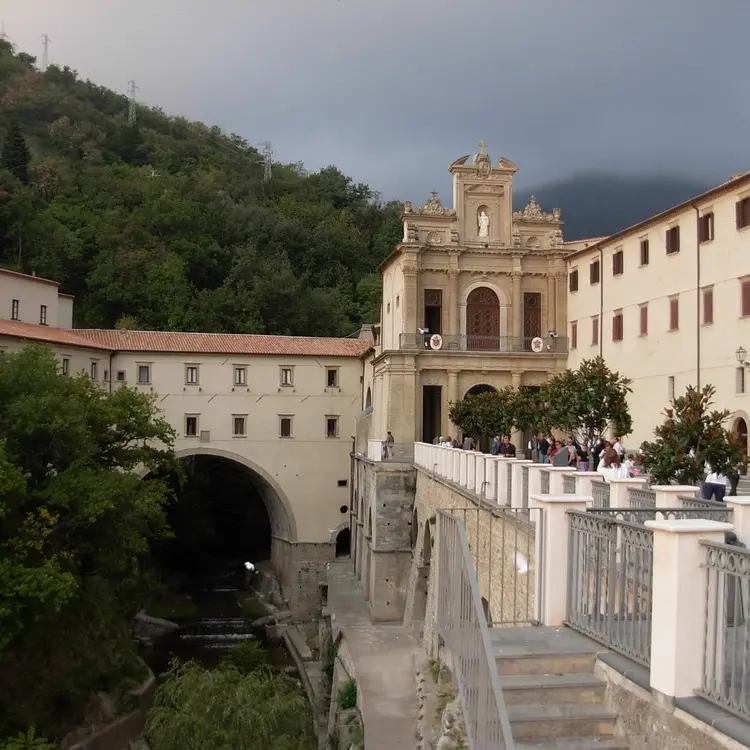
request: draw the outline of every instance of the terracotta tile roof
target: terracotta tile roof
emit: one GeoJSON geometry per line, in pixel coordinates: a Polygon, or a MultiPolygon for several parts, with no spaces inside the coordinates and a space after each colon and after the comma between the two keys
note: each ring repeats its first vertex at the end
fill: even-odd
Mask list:
{"type": "Polygon", "coordinates": [[[29,323],[0,319],[0,336],[7,336],[25,339],[42,343],[57,344],[82,348],[110,350],[110,347],[79,336],[69,330],[29,323]]]}
{"type": "Polygon", "coordinates": [[[0,268],[0,275],[11,276],[17,278],[22,278],[28,280],[55,286],[59,288],[59,282],[33,275],[30,275],[15,271],[3,268],[0,268]]]}
{"type": "Polygon", "coordinates": [[[104,330],[95,329],[76,329],[76,335],[99,345],[119,351],[170,352],[180,353],[312,356],[359,357],[372,347],[373,342],[367,339],[299,337],[246,334],[223,334],[180,332],[104,330]]]}

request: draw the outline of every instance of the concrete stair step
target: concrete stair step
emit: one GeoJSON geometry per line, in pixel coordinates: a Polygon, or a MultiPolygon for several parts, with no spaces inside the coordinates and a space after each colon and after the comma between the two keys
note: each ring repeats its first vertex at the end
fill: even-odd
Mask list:
{"type": "Polygon", "coordinates": [[[498,669],[500,676],[509,675],[552,675],[593,674],[596,657],[595,653],[574,652],[566,653],[562,652],[544,653],[502,653],[502,649],[496,649],[495,653],[498,669]]]}
{"type": "Polygon", "coordinates": [[[627,740],[623,738],[600,739],[582,738],[569,738],[524,742],[516,743],[516,750],[628,750],[630,746],[627,740]]]}
{"type": "Polygon", "coordinates": [[[583,704],[603,703],[606,687],[605,683],[589,672],[580,674],[502,675],[501,680],[505,701],[508,706],[537,705],[583,704]]]}
{"type": "Polygon", "coordinates": [[[514,739],[521,741],[562,739],[579,737],[593,739],[597,738],[614,739],[616,729],[616,714],[600,705],[525,705],[525,706],[508,706],[508,714],[514,739]]]}

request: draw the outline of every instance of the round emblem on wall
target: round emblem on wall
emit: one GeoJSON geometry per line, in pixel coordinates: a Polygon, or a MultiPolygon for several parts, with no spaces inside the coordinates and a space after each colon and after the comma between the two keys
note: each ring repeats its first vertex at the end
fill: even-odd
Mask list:
{"type": "Polygon", "coordinates": [[[538,337],[534,337],[531,341],[531,348],[532,352],[536,353],[540,353],[544,347],[544,343],[542,338],[538,337]]]}
{"type": "Polygon", "coordinates": [[[429,342],[431,349],[436,350],[440,350],[443,345],[443,339],[439,334],[435,334],[430,337],[429,342]]]}

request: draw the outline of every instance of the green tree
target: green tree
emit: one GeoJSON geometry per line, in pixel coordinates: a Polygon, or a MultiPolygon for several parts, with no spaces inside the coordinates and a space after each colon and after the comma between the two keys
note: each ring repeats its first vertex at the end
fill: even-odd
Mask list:
{"type": "Polygon", "coordinates": [[[498,391],[488,391],[477,394],[471,394],[456,402],[451,404],[449,410],[450,419],[464,434],[469,435],[478,440],[489,436],[510,434],[516,422],[516,407],[517,391],[510,387],[498,391]]]}
{"type": "Polygon", "coordinates": [[[258,670],[244,674],[226,662],[211,672],[192,662],[185,664],[174,663],[156,694],[154,704],[147,717],[146,735],[152,750],[223,750],[242,747],[246,750],[311,750],[317,746],[313,733],[312,716],[306,700],[294,682],[284,675],[258,670]]]}
{"type": "Polygon", "coordinates": [[[655,440],[644,442],[642,446],[644,466],[656,484],[673,484],[694,485],[703,479],[709,470],[725,473],[743,460],[742,451],[739,439],[723,426],[731,414],[728,410],[711,410],[715,389],[712,385],[706,385],[701,390],[689,385],[684,394],[672,400],[664,411],[665,421],[654,430],[655,440]]]}
{"type": "Polygon", "coordinates": [[[28,184],[29,178],[28,170],[31,159],[31,155],[24,136],[19,124],[16,120],[12,120],[7,130],[0,153],[0,166],[10,172],[24,185],[28,184]]]}
{"type": "Polygon", "coordinates": [[[548,391],[544,385],[537,389],[523,388],[519,389],[513,402],[513,424],[519,431],[528,431],[534,435],[548,435],[552,430],[554,425],[551,420],[551,414],[548,391]]]}
{"type": "Polygon", "coordinates": [[[56,358],[46,347],[27,347],[18,354],[0,354],[0,656],[0,735],[35,725],[49,734],[75,720],[91,694],[126,677],[137,679],[140,672],[125,624],[141,600],[144,572],[141,562],[151,540],[167,534],[164,507],[167,486],[158,478],[139,479],[134,470],[153,472],[173,465],[173,430],[157,412],[151,397],[123,387],[111,393],[102,391],[86,377],[67,377],[59,374],[56,358]]]}
{"type": "Polygon", "coordinates": [[[619,435],[624,436],[632,431],[632,422],[627,401],[628,395],[632,392],[630,379],[610,370],[602,356],[582,362],[577,370],[568,370],[553,377],[544,385],[545,397],[549,410],[549,422],[556,428],[579,434],[587,440],[601,434],[610,427],[619,435]]]}

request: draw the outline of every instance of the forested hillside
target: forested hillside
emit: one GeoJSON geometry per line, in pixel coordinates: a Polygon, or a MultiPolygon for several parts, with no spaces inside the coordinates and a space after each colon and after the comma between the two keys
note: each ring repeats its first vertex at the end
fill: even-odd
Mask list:
{"type": "Polygon", "coordinates": [[[52,66],[40,73],[33,59],[0,40],[0,141],[2,145],[0,179],[0,265],[60,280],[64,291],[77,296],[76,325],[96,327],[123,326],[156,329],[344,336],[378,317],[380,287],[376,267],[401,237],[398,204],[385,204],[365,185],[355,184],[334,167],[308,174],[301,165],[274,165],[272,180],[263,182],[262,155],[241,137],[139,105],[136,126],[129,126],[127,97],[78,78],[74,70],[52,66]]]}

